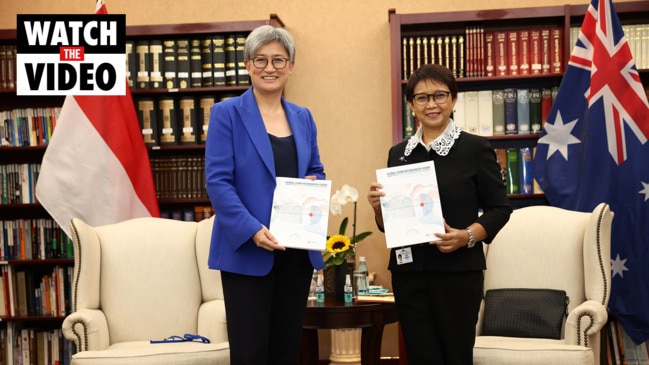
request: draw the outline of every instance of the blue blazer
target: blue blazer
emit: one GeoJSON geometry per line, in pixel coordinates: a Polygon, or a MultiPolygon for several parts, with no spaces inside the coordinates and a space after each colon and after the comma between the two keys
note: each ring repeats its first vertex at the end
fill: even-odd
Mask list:
{"type": "MultiPolygon", "coordinates": [[[[208,264],[210,268],[230,272],[255,276],[267,275],[273,266],[274,254],[255,245],[251,238],[263,225],[269,227],[274,189],[276,185],[274,159],[270,141],[251,87],[241,95],[215,104],[211,110],[206,145],[206,188],[216,215],[212,235],[208,264]]],[[[296,145],[298,164],[298,177],[312,175],[320,179],[325,179],[324,167],[321,162],[317,142],[317,128],[309,110],[281,99],[296,145]]],[[[318,251],[308,251],[309,257],[315,269],[323,268],[322,252],[318,251]]]]}

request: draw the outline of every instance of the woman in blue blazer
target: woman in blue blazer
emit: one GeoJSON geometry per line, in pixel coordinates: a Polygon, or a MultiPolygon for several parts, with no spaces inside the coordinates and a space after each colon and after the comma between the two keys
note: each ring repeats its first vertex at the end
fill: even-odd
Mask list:
{"type": "Polygon", "coordinates": [[[285,29],[263,26],[253,30],[246,40],[244,48],[244,61],[253,86],[241,95],[215,104],[211,110],[206,146],[206,177],[207,191],[216,215],[212,237],[208,264],[210,268],[221,270],[231,357],[231,364],[297,364],[303,319],[313,270],[323,268],[321,252],[286,248],[268,231],[274,190],[277,176],[313,179],[324,179],[325,175],[319,154],[316,125],[309,110],[289,102],[283,98],[283,90],[294,67],[295,49],[293,38],[285,29]]]}

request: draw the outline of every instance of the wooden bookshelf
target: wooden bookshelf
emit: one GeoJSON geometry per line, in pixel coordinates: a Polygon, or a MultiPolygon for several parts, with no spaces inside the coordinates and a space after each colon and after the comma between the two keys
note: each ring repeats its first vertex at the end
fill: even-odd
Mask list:
{"type": "MultiPolygon", "coordinates": [[[[127,40],[196,37],[218,34],[246,34],[259,26],[267,24],[283,28],[283,23],[276,14],[272,14],[266,19],[245,21],[127,26],[127,40]]],[[[210,95],[237,95],[243,93],[249,86],[224,86],[220,87],[196,87],[177,89],[130,89],[135,101],[139,97],[150,97],[157,98],[171,95],[176,97],[210,95]]],[[[45,107],[61,107],[65,99],[60,96],[16,96],[16,88],[0,88],[0,112],[21,109],[45,107]]],[[[0,331],[18,331],[26,326],[31,328],[58,329],[66,313],[62,315],[14,315],[0,316],[0,331]]],[[[0,266],[8,270],[31,272],[40,275],[55,267],[72,267],[75,261],[71,258],[54,258],[25,260],[0,257],[0,266]]],[[[0,165],[41,164],[47,145],[37,146],[0,146],[0,165]]],[[[0,222],[46,218],[50,219],[49,215],[41,205],[36,202],[24,203],[4,203],[0,199],[0,222]]],[[[201,143],[182,145],[148,146],[147,149],[150,159],[181,158],[204,158],[205,148],[201,143]]],[[[211,208],[209,200],[206,196],[200,197],[159,198],[161,210],[185,210],[197,208],[204,209],[211,208]]],[[[1,29],[0,34],[0,45],[16,45],[16,29],[1,29]]]]}
{"type": "MultiPolygon", "coordinates": [[[[468,28],[479,27],[485,32],[502,32],[531,29],[540,29],[555,28],[561,31],[562,72],[536,74],[489,76],[462,75],[458,69],[456,78],[460,92],[514,88],[557,88],[560,84],[573,47],[570,41],[571,28],[580,28],[588,5],[564,5],[556,6],[530,7],[513,9],[497,9],[449,12],[398,14],[394,8],[388,11],[390,31],[392,126],[392,141],[395,145],[409,136],[404,133],[404,108],[403,97],[409,68],[418,65],[408,60],[414,58],[413,49],[408,42],[404,44],[404,39],[428,38],[432,39],[456,35],[464,35],[468,39],[468,28]]],[[[629,24],[649,24],[649,1],[632,1],[615,4],[616,10],[623,26],[629,24]]],[[[494,148],[512,148],[535,147],[540,133],[529,134],[491,135],[487,137],[494,148]]],[[[515,208],[530,205],[547,204],[543,194],[513,194],[509,196],[515,208]]],[[[644,85],[649,85],[649,68],[645,69],[638,68],[644,85]]],[[[465,48],[462,70],[467,71],[468,52],[465,48]]]]}

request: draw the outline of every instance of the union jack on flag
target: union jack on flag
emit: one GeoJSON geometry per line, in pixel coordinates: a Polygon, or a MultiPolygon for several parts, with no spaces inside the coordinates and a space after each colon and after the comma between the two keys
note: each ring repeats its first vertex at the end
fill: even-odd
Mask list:
{"type": "Polygon", "coordinates": [[[534,175],[551,205],[573,210],[591,212],[599,202],[607,202],[615,214],[611,236],[612,282],[609,309],[636,344],[649,340],[649,241],[649,127],[649,104],[629,47],[611,0],[592,0],[584,19],[579,37],[574,47],[554,104],[538,142],[534,166],[534,175]]]}

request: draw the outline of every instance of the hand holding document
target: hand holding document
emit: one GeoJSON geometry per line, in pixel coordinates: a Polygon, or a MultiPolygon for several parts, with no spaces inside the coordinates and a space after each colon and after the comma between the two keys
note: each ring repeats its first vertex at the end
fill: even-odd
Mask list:
{"type": "Polygon", "coordinates": [[[377,181],[383,185],[384,196],[380,198],[386,239],[388,248],[412,245],[439,240],[434,233],[445,233],[444,224],[435,170],[433,161],[419,163],[376,170],[377,181]]]}
{"type": "Polygon", "coordinates": [[[276,177],[277,185],[274,193],[269,230],[275,237],[280,245],[289,248],[295,248],[311,250],[324,250],[326,245],[331,185],[331,180],[314,180],[294,178],[276,177]]]}

